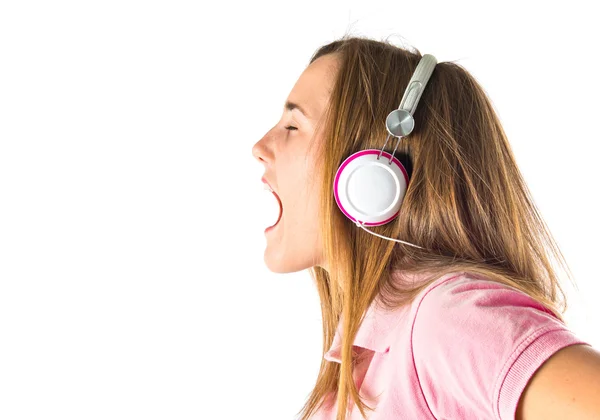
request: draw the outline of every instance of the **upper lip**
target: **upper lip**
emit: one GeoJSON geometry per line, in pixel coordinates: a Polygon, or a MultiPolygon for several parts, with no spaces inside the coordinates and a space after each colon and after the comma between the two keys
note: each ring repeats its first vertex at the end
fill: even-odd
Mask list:
{"type": "Polygon", "coordinates": [[[275,190],[272,186],[267,180],[264,176],[263,176],[261,180],[264,183],[268,185],[271,190],[275,191],[275,190]]]}

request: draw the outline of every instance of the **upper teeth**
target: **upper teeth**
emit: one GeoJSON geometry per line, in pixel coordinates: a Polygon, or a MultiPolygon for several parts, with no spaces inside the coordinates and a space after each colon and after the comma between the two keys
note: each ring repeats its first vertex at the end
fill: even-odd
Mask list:
{"type": "Polygon", "coordinates": [[[270,187],[269,185],[265,183],[264,185],[264,189],[270,191],[270,192],[274,192],[270,187]]]}

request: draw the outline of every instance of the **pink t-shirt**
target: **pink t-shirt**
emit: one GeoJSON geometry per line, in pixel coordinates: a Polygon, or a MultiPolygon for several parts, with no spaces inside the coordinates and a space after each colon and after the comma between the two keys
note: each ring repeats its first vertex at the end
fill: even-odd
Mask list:
{"type": "MultiPolygon", "coordinates": [[[[511,287],[478,277],[474,274],[461,272],[447,274],[430,284],[407,306],[387,313],[374,302],[369,309],[354,341],[354,349],[361,357],[354,370],[354,379],[361,396],[368,406],[377,407],[374,412],[366,412],[369,420],[412,419],[494,419],[503,420],[514,419],[517,403],[528,381],[539,367],[555,352],[569,345],[580,344],[591,345],[578,338],[552,314],[527,295],[511,287]]],[[[324,359],[341,364],[339,326],[331,346],[324,359]]],[[[312,420],[334,420],[338,402],[330,409],[324,407],[311,417],[312,420]]],[[[356,420],[364,418],[353,403],[349,420],[356,420]]]]}

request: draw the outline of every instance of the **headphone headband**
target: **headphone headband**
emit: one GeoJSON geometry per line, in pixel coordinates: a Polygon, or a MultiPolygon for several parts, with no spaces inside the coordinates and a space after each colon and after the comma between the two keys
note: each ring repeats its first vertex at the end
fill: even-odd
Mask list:
{"type": "Polygon", "coordinates": [[[407,88],[404,93],[403,97],[398,109],[403,109],[407,111],[412,115],[413,115],[423,92],[437,63],[436,58],[432,55],[426,54],[423,55],[416,68],[410,80],[407,88]]]}
{"type": "Polygon", "coordinates": [[[405,91],[401,102],[399,108],[390,112],[386,119],[386,127],[389,134],[383,147],[384,149],[390,137],[398,137],[397,146],[400,139],[409,135],[412,131],[414,127],[414,120],[413,116],[422,94],[437,63],[437,61],[433,55],[425,54],[420,60],[413,74],[405,91]]]}

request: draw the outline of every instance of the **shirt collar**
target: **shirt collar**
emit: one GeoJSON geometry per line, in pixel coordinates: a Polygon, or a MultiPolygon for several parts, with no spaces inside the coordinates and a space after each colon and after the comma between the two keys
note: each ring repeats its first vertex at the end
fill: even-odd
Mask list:
{"type": "MultiPolygon", "coordinates": [[[[359,347],[376,352],[384,353],[388,351],[393,337],[393,331],[400,325],[399,318],[405,312],[406,306],[392,311],[386,311],[381,305],[377,297],[370,305],[362,322],[357,332],[353,345],[355,347],[359,347]]],[[[341,331],[343,318],[343,314],[340,318],[332,344],[329,350],[324,356],[326,360],[341,363],[341,354],[342,340],[341,331]]]]}
{"type": "MultiPolygon", "coordinates": [[[[380,301],[380,295],[377,295],[369,307],[357,333],[352,347],[359,347],[381,353],[386,353],[389,349],[395,335],[394,331],[402,324],[401,319],[405,315],[412,305],[405,305],[399,308],[389,311],[384,309],[380,301]]],[[[329,350],[324,354],[324,359],[341,363],[341,352],[342,342],[341,331],[343,318],[343,314],[340,318],[332,344],[329,350]]],[[[439,282],[455,277],[457,273],[451,272],[443,275],[436,280],[431,282],[421,293],[422,294],[439,282]]],[[[405,274],[405,279],[412,281],[413,285],[421,281],[422,275],[405,274]]]]}

